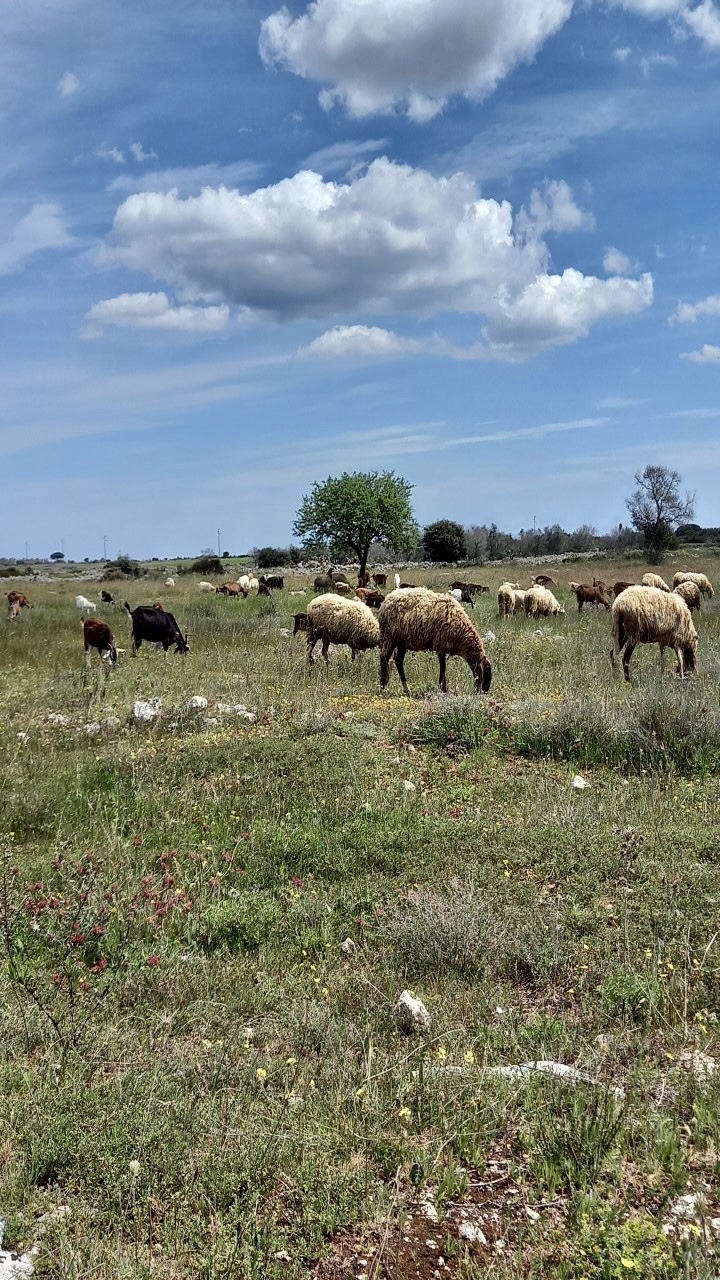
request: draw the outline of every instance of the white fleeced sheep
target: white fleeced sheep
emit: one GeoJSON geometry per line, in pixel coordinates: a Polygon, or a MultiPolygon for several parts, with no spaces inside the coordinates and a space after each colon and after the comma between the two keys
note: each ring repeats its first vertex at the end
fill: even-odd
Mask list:
{"type": "Polygon", "coordinates": [[[165,581],[165,586],[167,587],[174,588],[176,584],[174,578],[168,577],[165,581]]]}
{"type": "Polygon", "coordinates": [[[691,611],[701,609],[701,604],[702,598],[699,586],[694,581],[680,581],[674,588],[674,593],[680,596],[688,606],[691,611]]]}
{"type": "Polygon", "coordinates": [[[83,595],[78,595],[75,600],[76,606],[79,609],[83,610],[96,611],[96,604],[92,602],[83,595]]]}
{"type": "Polygon", "coordinates": [[[636,645],[642,643],[657,643],[660,647],[661,671],[663,667],[665,648],[673,648],[677,658],[677,671],[681,676],[696,669],[698,634],[693,624],[689,608],[677,593],[640,585],[626,588],[617,598],[612,606],[613,626],[613,647],[610,654],[613,670],[616,666],[616,658],[621,652],[625,679],[629,680],[629,662],[636,645]]]}
{"type": "Polygon", "coordinates": [[[682,582],[692,582],[697,586],[701,593],[706,594],[708,598],[712,598],[714,594],[714,590],[708,577],[703,573],[685,572],[679,571],[674,575],[673,582],[674,589],[682,582]]]}
{"type": "Polygon", "coordinates": [[[642,576],[641,583],[642,587],[651,587],[669,593],[671,589],[661,576],[651,572],[647,572],[642,576]]]}
{"type": "Polygon", "coordinates": [[[541,586],[536,586],[524,592],[524,607],[526,616],[534,618],[562,614],[566,613],[564,608],[548,588],[541,586]]]}
{"type": "Polygon", "coordinates": [[[334,593],[346,597],[354,595],[354,591],[350,584],[339,580],[334,582],[334,593]]]}
{"type": "Polygon", "coordinates": [[[260,583],[258,578],[254,576],[250,576],[247,590],[256,594],[259,592],[260,583]]]}
{"type": "Polygon", "coordinates": [[[250,587],[250,577],[246,574],[242,574],[237,580],[237,584],[246,591],[248,591],[250,587]]]}
{"type": "Polygon", "coordinates": [[[313,651],[318,641],[322,641],[322,656],[328,663],[328,649],[331,643],[349,645],[354,660],[357,652],[377,647],[380,640],[380,633],[377,619],[369,607],[356,598],[346,598],[336,593],[328,592],[314,598],[307,606],[307,660],[310,665],[313,661],[313,651]]]}
{"type": "Polygon", "coordinates": [[[498,590],[498,617],[508,616],[523,611],[525,592],[520,589],[517,583],[513,584],[505,581],[498,590]]]}
{"type": "Polygon", "coordinates": [[[205,581],[200,581],[198,584],[199,590],[204,593],[213,593],[216,591],[216,587],[209,582],[205,581]]]}
{"type": "Polygon", "coordinates": [[[492,669],[479,634],[462,606],[448,594],[439,594],[420,586],[392,591],[383,601],[379,612],[381,659],[381,688],[385,688],[389,680],[389,662],[394,658],[405,694],[410,696],[404,669],[405,652],[434,651],[439,658],[439,685],[442,692],[447,692],[446,661],[448,656],[460,656],[468,663],[473,674],[476,691],[487,692],[491,683],[492,669]]]}

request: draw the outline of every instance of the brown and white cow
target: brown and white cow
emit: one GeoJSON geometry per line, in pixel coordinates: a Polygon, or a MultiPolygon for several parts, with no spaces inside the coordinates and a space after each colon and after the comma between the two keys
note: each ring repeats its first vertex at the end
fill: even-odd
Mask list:
{"type": "Polygon", "coordinates": [[[90,668],[92,650],[97,649],[100,658],[107,657],[113,666],[117,660],[117,651],[111,629],[106,623],[96,618],[88,618],[83,621],[83,633],[87,667],[90,668]]]}
{"type": "Polygon", "coordinates": [[[33,608],[24,593],[14,590],[7,593],[7,597],[9,606],[9,621],[15,620],[19,616],[21,608],[33,608]]]}

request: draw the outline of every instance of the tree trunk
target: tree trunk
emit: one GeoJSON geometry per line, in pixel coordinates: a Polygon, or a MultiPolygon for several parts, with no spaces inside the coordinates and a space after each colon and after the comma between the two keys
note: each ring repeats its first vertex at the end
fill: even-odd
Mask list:
{"type": "Polygon", "coordinates": [[[370,547],[368,545],[361,549],[360,557],[359,574],[363,578],[366,572],[367,562],[370,547]]]}

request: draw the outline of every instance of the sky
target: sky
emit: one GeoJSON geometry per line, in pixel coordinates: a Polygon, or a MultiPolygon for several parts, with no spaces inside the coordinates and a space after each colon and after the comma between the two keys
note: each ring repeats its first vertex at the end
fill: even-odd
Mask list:
{"type": "Polygon", "coordinates": [[[3,479],[0,555],[29,556],[192,555],[217,544],[233,553],[291,542],[294,514],[313,483],[346,470],[391,470],[409,480],[420,525],[443,517],[511,530],[558,522],[570,530],[588,522],[604,532],[625,519],[635,471],[650,462],[676,468],[696,497],[696,520],[720,525],[720,7],[710,0],[358,0],[265,0],[25,0],[0,11],[0,455],[3,479]]]}

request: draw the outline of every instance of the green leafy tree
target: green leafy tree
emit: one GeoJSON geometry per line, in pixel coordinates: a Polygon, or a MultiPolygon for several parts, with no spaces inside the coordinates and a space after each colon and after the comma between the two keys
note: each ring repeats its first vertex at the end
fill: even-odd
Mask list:
{"type": "Polygon", "coordinates": [[[413,485],[391,472],[373,472],[344,473],[338,477],[329,477],[324,483],[316,482],[310,494],[304,497],[294,523],[294,533],[301,538],[306,546],[325,544],[335,558],[358,558],[361,574],[365,574],[370,545],[377,542],[395,552],[401,552],[415,545],[418,535],[410,500],[413,485]]]}
{"type": "Polygon", "coordinates": [[[59,562],[65,559],[64,553],[61,551],[54,551],[50,556],[51,561],[59,562]]]}
{"type": "Polygon", "coordinates": [[[651,564],[660,564],[668,550],[676,544],[674,531],[677,526],[693,519],[695,495],[688,492],[683,496],[680,490],[682,478],[678,472],[663,466],[648,464],[643,471],[637,471],[634,477],[637,487],[626,501],[633,527],[643,536],[647,562],[651,564]]]}
{"type": "Polygon", "coordinates": [[[466,558],[466,539],[464,527],[457,522],[447,519],[442,519],[432,523],[425,528],[423,535],[423,551],[425,558],[435,562],[452,562],[466,558]]]}

